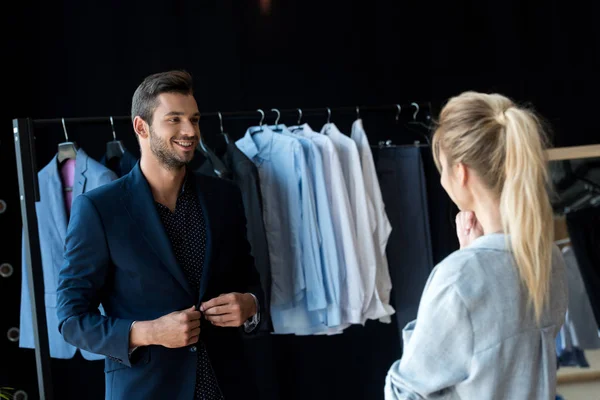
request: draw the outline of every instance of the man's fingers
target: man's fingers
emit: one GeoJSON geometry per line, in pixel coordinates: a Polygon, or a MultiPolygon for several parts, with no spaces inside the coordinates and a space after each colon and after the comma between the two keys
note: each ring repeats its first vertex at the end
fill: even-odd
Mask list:
{"type": "Polygon", "coordinates": [[[201,313],[200,311],[191,311],[185,310],[181,315],[182,320],[185,321],[193,321],[198,320],[200,319],[202,314],[201,313]]]}
{"type": "Polygon", "coordinates": [[[191,337],[198,336],[199,336],[199,335],[201,331],[202,330],[198,327],[196,328],[195,328],[190,331],[190,335],[191,337]]]}
{"type": "Polygon", "coordinates": [[[233,321],[237,318],[231,314],[224,314],[222,315],[214,315],[206,316],[206,319],[212,323],[217,324],[227,323],[228,322],[233,321]]]}
{"type": "Polygon", "coordinates": [[[197,343],[199,339],[199,335],[195,335],[197,336],[193,336],[188,339],[187,344],[188,345],[197,343]]]}
{"type": "Polygon", "coordinates": [[[217,306],[210,308],[205,311],[205,315],[209,316],[210,315],[218,315],[227,314],[231,312],[232,311],[230,307],[231,306],[225,305],[223,306],[217,306]]]}
{"type": "Polygon", "coordinates": [[[204,312],[208,309],[218,306],[225,305],[229,303],[229,299],[227,295],[222,295],[220,296],[212,299],[202,304],[200,309],[204,312]]]}
{"type": "Polygon", "coordinates": [[[213,323],[213,325],[221,327],[237,327],[241,326],[242,323],[237,320],[233,320],[229,321],[220,323],[213,323]]]}
{"type": "Polygon", "coordinates": [[[194,320],[188,323],[189,330],[195,329],[201,326],[201,321],[199,318],[198,320],[194,320]]]}

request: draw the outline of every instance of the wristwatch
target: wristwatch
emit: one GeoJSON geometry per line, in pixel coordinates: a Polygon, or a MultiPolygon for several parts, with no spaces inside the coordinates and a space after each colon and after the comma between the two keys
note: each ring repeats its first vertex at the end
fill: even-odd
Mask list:
{"type": "Polygon", "coordinates": [[[251,293],[247,293],[252,296],[255,302],[257,312],[250,318],[244,323],[244,329],[246,333],[250,333],[251,332],[257,327],[260,322],[260,306],[258,301],[255,295],[251,293]]]}

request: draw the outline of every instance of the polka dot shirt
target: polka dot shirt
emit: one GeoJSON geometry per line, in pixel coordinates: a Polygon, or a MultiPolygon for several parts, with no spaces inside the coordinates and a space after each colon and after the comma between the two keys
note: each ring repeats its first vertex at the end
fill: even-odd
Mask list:
{"type": "MultiPolygon", "coordinates": [[[[171,212],[168,207],[156,202],[156,206],[172,247],[177,262],[181,266],[188,281],[195,291],[199,295],[206,249],[206,226],[202,208],[200,204],[193,179],[186,179],[181,192],[177,200],[175,211],[171,212]]],[[[195,400],[222,400],[223,398],[214,373],[204,344],[200,341],[190,349],[197,349],[197,366],[195,390],[195,400]]]]}

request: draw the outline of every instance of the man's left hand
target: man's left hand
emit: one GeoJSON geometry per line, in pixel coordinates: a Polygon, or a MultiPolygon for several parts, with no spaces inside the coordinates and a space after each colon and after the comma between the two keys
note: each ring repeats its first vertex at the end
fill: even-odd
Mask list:
{"type": "Polygon", "coordinates": [[[225,327],[239,327],[242,325],[257,312],[256,305],[254,298],[250,293],[230,293],[228,294],[223,294],[206,302],[202,303],[200,309],[204,314],[206,319],[216,326],[225,327]]]}

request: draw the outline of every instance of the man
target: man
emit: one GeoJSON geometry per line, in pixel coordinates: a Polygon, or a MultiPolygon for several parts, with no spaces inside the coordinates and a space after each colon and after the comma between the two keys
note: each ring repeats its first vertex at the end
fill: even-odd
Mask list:
{"type": "Polygon", "coordinates": [[[133,126],[140,144],[141,159],[131,172],[118,180],[78,197],[74,203],[65,245],[65,263],[60,270],[57,309],[60,331],[66,341],[82,349],[106,355],[106,399],[240,399],[254,396],[253,386],[244,370],[240,331],[251,332],[258,323],[263,294],[246,237],[245,217],[240,192],[234,185],[218,179],[187,172],[186,164],[191,160],[200,137],[198,106],[193,96],[191,76],[185,72],[174,71],[148,76],[134,93],[132,107],[133,126]],[[98,313],[98,304],[103,304],[105,315],[98,313]]]}

